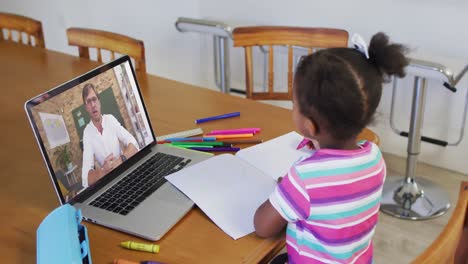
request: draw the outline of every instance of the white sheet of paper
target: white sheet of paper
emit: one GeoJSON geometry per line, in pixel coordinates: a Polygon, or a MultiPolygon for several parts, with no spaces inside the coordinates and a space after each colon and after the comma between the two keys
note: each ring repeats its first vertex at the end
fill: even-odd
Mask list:
{"type": "Polygon", "coordinates": [[[265,173],[275,180],[286,175],[290,167],[303,156],[308,157],[314,152],[306,147],[299,150],[296,149],[299,144],[303,139],[301,135],[293,131],[263,143],[244,149],[243,149],[236,153],[236,156],[246,161],[265,173]]]}
{"type": "Polygon", "coordinates": [[[269,196],[276,186],[276,182],[256,168],[244,161],[230,154],[222,154],[214,157],[184,169],[168,176],[165,178],[168,180],[198,205],[217,226],[234,239],[242,237],[254,231],[253,219],[256,210],[269,196]]]}

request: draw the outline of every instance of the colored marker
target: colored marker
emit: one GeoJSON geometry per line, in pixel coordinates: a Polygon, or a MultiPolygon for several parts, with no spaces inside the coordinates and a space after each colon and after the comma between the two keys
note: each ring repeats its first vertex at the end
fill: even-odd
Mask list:
{"type": "Polygon", "coordinates": [[[142,243],[131,241],[127,241],[119,243],[121,246],[128,249],[142,251],[154,253],[158,253],[160,249],[160,246],[156,244],[150,244],[142,243]]]}
{"type": "Polygon", "coordinates": [[[186,144],[179,145],[175,145],[173,146],[182,147],[200,147],[213,148],[228,147],[232,147],[232,144],[227,144],[223,142],[219,141],[215,141],[216,144],[198,144],[184,145],[186,144]]]}
{"type": "Polygon", "coordinates": [[[217,140],[219,139],[236,138],[245,138],[252,137],[255,135],[251,134],[229,134],[225,135],[217,135],[215,136],[217,140]]]}
{"type": "Polygon", "coordinates": [[[186,142],[203,142],[203,140],[176,140],[178,141],[172,140],[166,140],[162,141],[158,141],[157,143],[159,144],[163,144],[175,142],[183,142],[181,141],[186,142]]]}
{"type": "Polygon", "coordinates": [[[240,132],[236,131],[227,131],[223,132],[218,132],[212,133],[212,132],[205,135],[210,136],[224,135],[239,134],[255,134],[255,132],[253,131],[244,131],[240,132]]]}
{"type": "Polygon", "coordinates": [[[166,141],[171,141],[169,142],[178,141],[194,141],[198,142],[205,141],[214,141],[217,139],[214,137],[195,137],[193,138],[170,138],[163,140],[166,141]]]}
{"type": "Polygon", "coordinates": [[[194,142],[180,141],[176,141],[171,143],[173,145],[182,145],[180,146],[187,145],[191,145],[208,146],[223,146],[224,144],[224,142],[216,141],[198,142],[194,142]]]}
{"type": "Polygon", "coordinates": [[[204,118],[199,119],[195,120],[196,125],[197,124],[210,121],[222,119],[234,117],[240,116],[240,112],[234,112],[232,113],[231,113],[215,116],[204,118]]]}
{"type": "Polygon", "coordinates": [[[112,263],[115,264],[165,264],[161,262],[151,261],[147,261],[135,262],[127,260],[121,259],[114,259],[112,263]]]}
{"type": "Polygon", "coordinates": [[[310,140],[306,138],[304,138],[299,144],[296,149],[298,150],[301,149],[308,144],[309,144],[310,140]]]}
{"type": "Polygon", "coordinates": [[[233,139],[235,140],[223,140],[224,143],[231,144],[252,144],[261,143],[264,141],[261,139],[249,139],[245,140],[239,139],[241,140],[237,140],[233,139]]]}
{"type": "Polygon", "coordinates": [[[215,135],[232,134],[246,134],[250,133],[254,134],[260,132],[261,129],[259,128],[242,128],[240,129],[219,130],[213,130],[209,133],[206,135],[215,135]]]}
{"type": "Polygon", "coordinates": [[[240,148],[232,147],[218,147],[214,148],[196,147],[191,147],[188,149],[201,151],[216,152],[224,151],[227,152],[236,152],[240,150],[240,148]]]}
{"type": "Polygon", "coordinates": [[[183,149],[187,151],[191,151],[195,152],[200,153],[211,156],[215,156],[213,155],[215,154],[207,152],[203,151],[201,151],[193,150],[189,148],[185,148],[180,146],[168,144],[168,146],[175,148],[183,149]]]}
{"type": "Polygon", "coordinates": [[[186,148],[199,147],[209,148],[213,148],[215,146],[204,145],[188,144],[181,145],[173,143],[171,143],[171,145],[182,148],[186,148]]]}

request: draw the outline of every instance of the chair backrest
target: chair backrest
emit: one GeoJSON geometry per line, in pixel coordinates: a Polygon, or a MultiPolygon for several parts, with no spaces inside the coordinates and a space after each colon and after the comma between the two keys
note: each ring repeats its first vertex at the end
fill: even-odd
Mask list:
{"type": "Polygon", "coordinates": [[[234,29],[233,33],[234,47],[245,47],[246,86],[246,94],[247,98],[262,100],[292,100],[293,72],[293,47],[300,47],[307,48],[310,55],[316,48],[347,47],[348,43],[348,32],[340,29],[320,28],[288,27],[274,26],[260,26],[256,27],[239,27],[234,29]],[[255,46],[268,46],[268,92],[254,92],[252,48],[255,46]],[[274,86],[274,46],[287,46],[288,50],[288,61],[287,80],[288,92],[275,92],[273,88],[274,86]]]}
{"type": "Polygon", "coordinates": [[[440,264],[451,263],[462,263],[466,264],[468,260],[468,185],[468,181],[464,181],[461,185],[457,204],[448,223],[437,238],[432,243],[426,250],[413,261],[413,264],[428,263],[440,264]]]}
{"type": "Polygon", "coordinates": [[[112,61],[115,57],[115,53],[124,54],[128,55],[135,60],[135,67],[137,71],[146,72],[145,51],[143,41],[132,38],[124,35],[100,30],[81,28],[69,28],[67,31],[67,36],[69,45],[78,46],[80,57],[90,59],[89,48],[96,48],[97,52],[97,60],[102,63],[102,50],[106,50],[110,52],[110,57],[112,61]]]}
{"type": "Polygon", "coordinates": [[[34,43],[36,47],[45,48],[44,36],[41,22],[28,17],[23,16],[14,14],[0,12],[0,41],[15,41],[15,42],[22,43],[33,46],[33,37],[34,39],[34,43]],[[17,37],[16,42],[12,33],[15,30],[18,34],[18,39],[17,37]],[[4,31],[6,31],[6,36],[4,36],[4,31]]]}

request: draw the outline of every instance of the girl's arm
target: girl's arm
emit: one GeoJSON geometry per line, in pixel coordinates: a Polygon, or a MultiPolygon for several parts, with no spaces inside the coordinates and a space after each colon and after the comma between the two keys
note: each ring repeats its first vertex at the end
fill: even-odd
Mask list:
{"type": "Polygon", "coordinates": [[[287,222],[276,210],[272,205],[269,200],[266,200],[256,211],[254,218],[254,225],[256,234],[261,237],[265,238],[275,236],[281,232],[284,228],[286,226],[287,222]]]}

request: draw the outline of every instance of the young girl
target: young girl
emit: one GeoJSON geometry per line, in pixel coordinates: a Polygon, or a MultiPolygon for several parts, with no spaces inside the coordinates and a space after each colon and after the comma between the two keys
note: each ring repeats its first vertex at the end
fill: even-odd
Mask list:
{"type": "Polygon", "coordinates": [[[293,95],[293,117],[297,130],[307,139],[314,143],[316,150],[312,155],[295,163],[270,196],[256,211],[254,222],[257,235],[264,237],[274,236],[280,233],[287,224],[286,239],[288,255],[287,263],[372,263],[373,248],[372,239],[377,222],[382,188],[386,172],[385,164],[381,153],[376,145],[368,141],[355,142],[357,135],[370,123],[381,98],[382,82],[392,75],[405,76],[404,67],[409,63],[404,54],[406,50],[401,44],[389,44],[388,37],[383,33],[378,33],[372,37],[368,51],[362,40],[356,44],[360,49],[346,48],[336,48],[321,50],[304,58],[299,64],[296,71],[293,95]]]}

